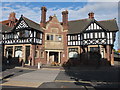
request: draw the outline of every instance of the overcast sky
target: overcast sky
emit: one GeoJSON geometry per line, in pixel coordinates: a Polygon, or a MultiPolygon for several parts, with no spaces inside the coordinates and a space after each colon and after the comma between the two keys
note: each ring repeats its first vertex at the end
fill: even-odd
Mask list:
{"type": "MultiPolygon", "coordinates": [[[[62,19],[61,11],[62,12],[64,10],[68,10],[69,12],[69,20],[74,20],[79,19],[88,18],[88,13],[92,11],[93,12],[95,13],[95,19],[99,21],[101,20],[105,20],[117,18],[116,19],[118,22],[118,2],[116,2],[120,0],[103,0],[107,2],[102,2],[99,0],[84,0],[84,3],[83,0],[47,0],[47,3],[46,0],[32,0],[29,2],[30,0],[17,0],[17,3],[16,0],[2,0],[2,5],[0,5],[0,21],[8,19],[9,13],[11,12],[15,12],[18,19],[20,18],[21,14],[26,17],[38,23],[40,22],[41,12],[40,8],[43,6],[46,6],[47,8],[47,21],[50,15],[52,15],[56,14],[56,15],[59,21],[63,20],[62,19]],[[55,2],[58,1],[60,2],[55,2]],[[50,2],[51,1],[53,2],[50,2]]],[[[115,49],[119,48],[117,46],[119,45],[115,45],[115,49]]],[[[116,44],[119,42],[115,42],[116,44]]],[[[117,37],[115,38],[118,38],[118,34],[117,37]]]]}

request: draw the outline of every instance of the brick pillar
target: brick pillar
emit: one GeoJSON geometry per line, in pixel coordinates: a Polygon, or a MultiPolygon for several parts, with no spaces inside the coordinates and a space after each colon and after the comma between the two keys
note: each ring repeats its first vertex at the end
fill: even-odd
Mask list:
{"type": "Polygon", "coordinates": [[[61,52],[58,52],[58,62],[61,63],[61,52]]]}
{"type": "Polygon", "coordinates": [[[114,63],[114,50],[112,48],[111,59],[111,64],[113,67],[114,63]]]}
{"type": "Polygon", "coordinates": [[[47,64],[49,64],[49,51],[47,51],[47,64]]]}
{"type": "Polygon", "coordinates": [[[104,58],[107,59],[107,47],[108,46],[104,47],[104,58]]]}
{"type": "Polygon", "coordinates": [[[32,66],[36,65],[35,64],[35,45],[32,45],[32,54],[31,52],[32,58],[32,66]]]}
{"type": "Polygon", "coordinates": [[[110,61],[111,61],[111,46],[109,45],[106,46],[107,50],[107,60],[110,61]]]}
{"type": "Polygon", "coordinates": [[[13,46],[13,52],[12,57],[15,57],[15,46],[13,46]]]}

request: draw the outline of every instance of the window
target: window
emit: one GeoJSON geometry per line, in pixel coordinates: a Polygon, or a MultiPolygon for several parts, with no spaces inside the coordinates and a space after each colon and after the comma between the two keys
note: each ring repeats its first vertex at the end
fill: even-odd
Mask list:
{"type": "Polygon", "coordinates": [[[100,48],[98,47],[90,47],[90,51],[93,52],[99,52],[100,50],[100,48]]]}
{"type": "Polygon", "coordinates": [[[70,35],[68,35],[68,41],[70,41],[70,35]]]}
{"type": "Polygon", "coordinates": [[[47,36],[47,40],[50,40],[50,38],[48,34],[47,36]]]}
{"type": "Polygon", "coordinates": [[[102,32],[102,38],[105,38],[105,34],[106,33],[102,32]]]}
{"type": "Polygon", "coordinates": [[[24,37],[25,35],[25,33],[24,35],[25,31],[20,31],[20,37],[24,37]]]}
{"type": "Polygon", "coordinates": [[[15,57],[22,57],[22,46],[16,46],[15,49],[15,57]]]}
{"type": "Polygon", "coordinates": [[[47,38],[47,40],[53,40],[53,35],[49,35],[48,33],[47,38]]]}
{"type": "Polygon", "coordinates": [[[93,33],[90,33],[91,38],[93,38],[93,33]]]}
{"type": "Polygon", "coordinates": [[[39,53],[36,49],[35,54],[35,58],[38,58],[39,57],[39,53]]]}
{"type": "Polygon", "coordinates": [[[29,33],[30,34],[28,30],[25,30],[25,37],[29,37],[29,33]]]}
{"type": "Polygon", "coordinates": [[[77,35],[71,35],[71,40],[77,40],[77,35]]]}
{"type": "Polygon", "coordinates": [[[74,35],[73,38],[73,40],[77,40],[77,35],[74,35]]]}
{"type": "Polygon", "coordinates": [[[20,37],[24,38],[25,37],[29,37],[30,34],[28,30],[24,30],[20,31],[20,37]]]}
{"type": "Polygon", "coordinates": [[[50,35],[50,40],[53,40],[53,35],[50,35]]]}
{"type": "Polygon", "coordinates": [[[60,35],[56,35],[56,41],[62,41],[62,36],[60,35]]]}
{"type": "Polygon", "coordinates": [[[35,37],[40,38],[40,34],[41,33],[37,32],[37,36],[35,37]]]}
{"type": "Polygon", "coordinates": [[[69,52],[69,58],[77,58],[78,57],[78,53],[76,52],[69,52]]]}
{"type": "Polygon", "coordinates": [[[84,35],[84,39],[86,39],[86,32],[84,35]]]}
{"type": "Polygon", "coordinates": [[[67,49],[69,50],[69,58],[77,58],[78,56],[78,48],[71,48],[67,49]]]}
{"type": "Polygon", "coordinates": [[[97,33],[93,33],[95,34],[95,38],[97,38],[97,33]]]}
{"type": "Polygon", "coordinates": [[[40,57],[43,58],[44,58],[44,52],[40,52],[40,57]]]}

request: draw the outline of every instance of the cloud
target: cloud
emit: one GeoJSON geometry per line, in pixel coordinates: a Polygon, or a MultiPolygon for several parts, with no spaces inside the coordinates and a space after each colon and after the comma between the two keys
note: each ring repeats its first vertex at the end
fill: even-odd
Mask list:
{"type": "MultiPolygon", "coordinates": [[[[105,20],[110,19],[117,18],[118,21],[118,3],[112,2],[89,2],[91,3],[87,3],[85,6],[81,7],[80,6],[72,7],[71,6],[62,8],[63,7],[52,7],[48,8],[47,13],[47,21],[50,15],[52,15],[56,14],[56,15],[59,21],[63,20],[62,19],[62,11],[67,10],[69,11],[69,20],[74,20],[79,19],[88,18],[88,13],[92,11],[95,13],[95,19],[100,20],[105,20]]],[[[2,18],[1,20],[5,20],[7,19],[10,12],[14,11],[16,13],[16,17],[19,18],[22,13],[25,17],[26,17],[38,23],[39,23],[41,18],[41,14],[40,7],[36,6],[32,7],[22,4],[16,4],[18,3],[13,4],[16,6],[12,7],[12,3],[8,3],[10,4],[4,4],[3,7],[0,8],[0,12],[3,14],[1,16],[1,13],[0,14],[0,18],[2,16],[2,18]]],[[[115,48],[117,47],[116,45],[118,44],[115,44],[115,48]]],[[[117,41],[114,43],[118,43],[117,41]]],[[[117,36],[118,38],[118,33],[117,36]]]]}
{"type": "Polygon", "coordinates": [[[90,2],[119,2],[119,0],[103,0],[105,1],[101,0],[16,0],[18,1],[14,0],[6,0],[8,1],[4,0],[0,0],[3,2],[87,2],[85,1],[90,2]]]}
{"type": "MultiPolygon", "coordinates": [[[[99,3],[89,3],[83,7],[82,8],[78,6],[74,7],[69,6],[71,7],[61,8],[63,7],[59,8],[54,7],[48,8],[47,13],[47,19],[48,21],[48,17],[51,15],[52,15],[56,14],[58,19],[59,19],[60,22],[62,18],[61,13],[64,10],[68,10],[69,12],[69,20],[79,19],[86,18],[88,17],[88,13],[92,11],[95,13],[95,18],[99,20],[106,19],[110,19],[119,17],[116,15],[118,14],[117,9],[117,5],[119,4],[115,3],[105,3],[101,2],[99,3]]],[[[16,12],[17,13],[17,17],[20,17],[21,13],[22,14],[27,17],[34,20],[34,21],[39,22],[40,22],[40,16],[41,14],[40,7],[30,7],[22,5],[16,4],[13,9],[12,7],[11,7],[7,5],[4,5],[2,8],[3,19],[7,18],[8,14],[12,11],[16,12]]]]}

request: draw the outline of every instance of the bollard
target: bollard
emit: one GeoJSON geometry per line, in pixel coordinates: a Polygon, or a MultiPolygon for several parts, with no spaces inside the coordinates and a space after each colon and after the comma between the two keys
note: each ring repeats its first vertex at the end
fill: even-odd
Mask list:
{"type": "Polygon", "coordinates": [[[41,65],[39,61],[38,63],[38,69],[42,68],[41,67],[41,65]]]}

